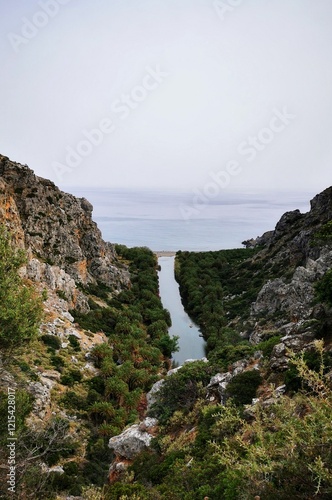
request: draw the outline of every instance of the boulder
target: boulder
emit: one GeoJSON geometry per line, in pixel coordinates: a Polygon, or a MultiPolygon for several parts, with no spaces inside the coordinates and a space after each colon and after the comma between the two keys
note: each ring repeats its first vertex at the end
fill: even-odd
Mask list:
{"type": "Polygon", "coordinates": [[[109,447],[113,450],[115,454],[126,459],[132,459],[140,453],[150,445],[153,436],[147,431],[156,426],[158,422],[156,419],[146,418],[142,423],[133,425],[117,436],[112,437],[109,442],[109,447]]]}
{"type": "Polygon", "coordinates": [[[226,389],[228,384],[234,376],[229,372],[225,373],[219,373],[215,375],[211,378],[209,383],[207,387],[208,391],[208,396],[212,401],[216,396],[220,400],[221,404],[225,404],[226,398],[226,389]]]}
{"type": "Polygon", "coordinates": [[[160,390],[164,383],[164,379],[162,379],[153,384],[153,385],[149,392],[148,392],[146,396],[147,398],[147,410],[151,409],[152,405],[157,402],[157,396],[160,390]]]}

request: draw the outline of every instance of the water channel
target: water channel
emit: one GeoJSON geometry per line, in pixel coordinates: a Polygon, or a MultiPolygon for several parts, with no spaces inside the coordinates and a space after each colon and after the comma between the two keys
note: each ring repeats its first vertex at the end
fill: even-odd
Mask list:
{"type": "Polygon", "coordinates": [[[205,355],[205,342],[201,335],[198,327],[194,324],[185,311],[182,304],[179,290],[179,286],[174,277],[174,263],[175,257],[165,257],[158,257],[158,262],[161,268],[159,272],[159,288],[161,300],[164,308],[168,309],[170,313],[172,321],[172,325],[169,330],[170,336],[178,336],[179,351],[173,354],[173,362],[176,366],[181,364],[188,359],[202,359],[205,355]]]}

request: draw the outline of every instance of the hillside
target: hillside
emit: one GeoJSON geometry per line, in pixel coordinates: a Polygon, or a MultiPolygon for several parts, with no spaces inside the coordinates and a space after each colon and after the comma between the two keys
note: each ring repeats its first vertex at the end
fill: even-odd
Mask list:
{"type": "Polygon", "coordinates": [[[7,482],[7,447],[9,428],[17,440],[15,452],[15,498],[54,498],[62,492],[78,494],[91,485],[103,485],[107,480],[112,453],[108,446],[109,437],[119,434],[125,426],[135,422],[146,409],[145,392],[167,371],[169,357],[176,344],[168,335],[169,315],[162,307],[158,294],[157,261],[153,253],[145,248],[129,249],[104,242],[98,228],[92,219],[92,206],[88,201],[60,191],[52,182],[35,176],[32,170],[0,156],[0,405],[1,417],[0,490],[1,498],[12,498],[7,482]]]}

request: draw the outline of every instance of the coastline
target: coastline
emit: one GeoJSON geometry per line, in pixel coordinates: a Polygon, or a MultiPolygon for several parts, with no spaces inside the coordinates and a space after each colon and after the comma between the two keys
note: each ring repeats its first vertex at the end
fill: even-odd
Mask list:
{"type": "Polygon", "coordinates": [[[176,251],[154,251],[155,255],[159,258],[160,257],[172,257],[176,255],[176,251]]]}

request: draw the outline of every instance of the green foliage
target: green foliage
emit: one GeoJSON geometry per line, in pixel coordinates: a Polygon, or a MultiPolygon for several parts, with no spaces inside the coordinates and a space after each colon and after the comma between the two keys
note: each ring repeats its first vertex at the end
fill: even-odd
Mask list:
{"type": "Polygon", "coordinates": [[[20,361],[16,363],[14,363],[18,365],[22,372],[23,372],[31,379],[36,381],[37,379],[38,381],[38,376],[33,369],[31,369],[30,365],[24,361],[20,361]]]}
{"type": "Polygon", "coordinates": [[[329,305],[330,306],[332,306],[332,269],[330,269],[330,270],[326,272],[324,276],[317,282],[315,286],[316,296],[318,300],[329,305]]]}
{"type": "Polygon", "coordinates": [[[61,341],[60,338],[54,335],[46,334],[45,334],[41,336],[40,339],[44,344],[52,349],[56,350],[60,349],[61,345],[61,341]]]}
{"type": "MultiPolygon", "coordinates": [[[[179,410],[167,422],[167,426],[162,428],[154,446],[154,450],[144,452],[136,458],[130,469],[134,474],[134,481],[144,486],[151,498],[166,498],[190,500],[200,500],[204,498],[234,500],[242,499],[249,500],[259,496],[271,500],[295,498],[303,499],[314,498],[329,499],[332,494],[332,454],[331,450],[332,430],[331,416],[332,406],[332,397],[329,371],[321,342],[316,342],[316,351],[306,362],[303,356],[293,358],[298,374],[310,393],[298,393],[292,398],[286,395],[279,397],[275,404],[268,406],[255,405],[250,421],[243,420],[241,408],[231,404],[212,406],[204,399],[199,400],[189,413],[179,410]],[[195,437],[190,433],[194,418],[195,437]],[[309,368],[309,362],[314,369],[309,368]]],[[[248,380],[254,372],[243,372],[241,385],[253,386],[253,380],[248,380]]],[[[236,395],[242,398],[243,394],[236,385],[236,395]]]]}
{"type": "Polygon", "coordinates": [[[73,335],[69,335],[68,339],[69,341],[70,346],[77,352],[81,350],[80,344],[77,338],[73,335]]]}
{"type": "Polygon", "coordinates": [[[150,411],[150,414],[155,417],[163,424],[167,422],[176,410],[181,410],[187,413],[193,408],[199,396],[201,396],[203,391],[203,386],[207,384],[210,378],[209,366],[202,361],[198,361],[186,364],[171,376],[166,378],[157,396],[157,400],[150,411]]]}
{"type": "Polygon", "coordinates": [[[143,486],[139,484],[130,484],[114,483],[114,484],[105,489],[104,498],[106,500],[146,500],[150,499],[143,486]]]}
{"type": "Polygon", "coordinates": [[[299,370],[299,359],[303,360],[308,369],[318,374],[323,367],[322,375],[324,375],[330,371],[332,367],[332,353],[328,352],[321,353],[315,349],[313,350],[307,351],[292,359],[289,364],[286,372],[285,373],[284,380],[288,392],[297,392],[302,389],[309,391],[310,389],[305,378],[301,377],[301,374],[299,370]]]}
{"type": "MultiPolygon", "coordinates": [[[[240,431],[233,437],[226,439],[224,443],[215,445],[215,456],[221,467],[225,468],[224,477],[235,489],[235,494],[248,499],[258,495],[262,498],[281,499],[297,498],[301,499],[316,498],[328,499],[332,494],[332,454],[330,444],[332,437],[331,413],[332,405],[332,397],[328,379],[323,375],[324,365],[320,366],[318,372],[312,372],[302,358],[296,361],[297,368],[306,386],[316,390],[311,395],[299,394],[292,398],[285,396],[281,398],[277,404],[267,408],[257,408],[255,420],[244,424],[240,431]]],[[[321,346],[318,345],[318,354],[322,355],[321,346]]]]}
{"type": "Polygon", "coordinates": [[[274,346],[280,343],[280,339],[281,337],[277,335],[272,336],[266,340],[262,341],[256,346],[256,350],[262,351],[264,357],[268,359],[269,359],[272,353],[274,346]]]}
{"type": "Polygon", "coordinates": [[[75,383],[76,382],[80,382],[82,379],[82,374],[79,370],[74,369],[70,370],[66,373],[60,376],[60,383],[67,386],[72,387],[75,383]]]}
{"type": "Polygon", "coordinates": [[[174,352],[175,352],[179,349],[178,344],[178,337],[177,336],[171,337],[167,334],[168,335],[164,334],[158,339],[154,341],[153,345],[161,351],[164,356],[170,358],[174,352]]]}
{"type": "Polygon", "coordinates": [[[82,478],[73,477],[66,474],[60,474],[56,472],[49,474],[45,473],[41,466],[41,460],[49,466],[53,466],[61,460],[71,457],[77,450],[77,445],[68,432],[69,427],[67,421],[57,418],[50,421],[45,428],[36,430],[34,433],[28,430],[21,434],[17,452],[20,474],[20,480],[17,485],[17,494],[18,498],[52,499],[56,497],[56,493],[65,490],[69,493],[78,495],[81,487],[79,483],[83,483],[82,478]]]}
{"type": "MultiPolygon", "coordinates": [[[[108,336],[108,342],[94,347],[91,352],[91,357],[95,365],[99,370],[99,376],[91,378],[88,382],[87,408],[83,407],[98,436],[109,436],[120,432],[125,425],[131,423],[137,419],[139,409],[146,404],[142,396],[144,391],[148,391],[153,383],[158,379],[157,375],[162,367],[165,357],[170,357],[172,352],[177,349],[177,340],[168,336],[168,326],[170,322],[169,313],[163,309],[158,293],[157,262],[155,255],[149,250],[145,248],[128,249],[121,245],[117,249],[123,259],[128,260],[133,285],[131,289],[122,292],[112,299],[108,293],[102,297],[109,307],[99,307],[95,304],[94,309],[84,316],[73,312],[75,319],[80,325],[93,331],[103,330],[108,336]]],[[[66,373],[61,376],[61,382],[72,387],[74,382],[70,374],[66,373]]],[[[71,405],[67,395],[63,401],[66,406],[71,405]]],[[[76,400],[74,406],[82,408],[81,401],[76,400]]],[[[98,289],[94,286],[93,293],[100,296],[98,289]]]]}
{"type": "Polygon", "coordinates": [[[37,335],[40,322],[42,318],[42,300],[28,283],[25,283],[19,275],[18,270],[25,261],[25,255],[23,251],[14,249],[9,235],[3,227],[0,227],[0,347],[7,360],[9,359],[9,353],[14,349],[18,349],[24,345],[37,335]]]}
{"type": "Polygon", "coordinates": [[[99,486],[101,486],[105,484],[110,464],[112,460],[113,456],[112,452],[108,446],[108,441],[104,439],[92,434],[88,446],[87,455],[86,457],[87,461],[84,465],[82,473],[87,485],[92,484],[99,486]]]}
{"type": "Polygon", "coordinates": [[[225,325],[225,306],[227,303],[227,311],[230,319],[246,311],[252,301],[253,293],[257,292],[266,278],[262,273],[253,289],[252,271],[254,266],[247,260],[258,251],[251,249],[235,249],[215,252],[178,252],[176,258],[176,277],[180,285],[180,290],[183,302],[189,314],[204,329],[203,334],[209,327],[214,327],[218,330],[225,325]],[[251,274],[251,279],[246,279],[246,274],[251,274]],[[241,280],[237,279],[241,272],[241,280]]]}
{"type": "Polygon", "coordinates": [[[258,370],[249,370],[234,376],[227,386],[226,394],[238,405],[249,404],[253,401],[251,400],[256,397],[256,393],[258,388],[262,381],[262,378],[258,370]]]}
{"type": "Polygon", "coordinates": [[[312,245],[332,244],[332,221],[328,221],[327,223],[322,225],[319,229],[319,230],[314,233],[312,240],[312,245]]]}
{"type": "MultiPolygon", "coordinates": [[[[21,389],[17,389],[15,392],[15,421],[16,433],[20,433],[24,426],[25,420],[27,416],[28,416],[32,409],[33,400],[32,396],[25,391],[21,389]]],[[[0,414],[2,417],[0,420],[0,442],[5,446],[8,436],[8,423],[7,419],[8,411],[8,394],[1,391],[0,394],[0,414]]]]}
{"type": "Polygon", "coordinates": [[[60,298],[64,300],[67,300],[67,297],[64,291],[62,290],[56,290],[56,292],[59,297],[60,298]]]}
{"type": "Polygon", "coordinates": [[[75,392],[70,390],[68,390],[61,399],[61,402],[65,408],[72,410],[76,410],[78,412],[86,411],[88,407],[88,402],[85,397],[79,395],[75,392]]]}
{"type": "Polygon", "coordinates": [[[55,354],[51,356],[50,360],[52,364],[57,371],[62,372],[63,369],[65,365],[65,361],[62,357],[55,354]]]}
{"type": "Polygon", "coordinates": [[[106,333],[104,334],[109,334],[113,332],[117,317],[118,317],[118,312],[113,308],[108,307],[106,308],[101,308],[99,307],[90,311],[86,314],[79,313],[76,311],[72,311],[76,322],[80,324],[81,327],[92,332],[97,332],[102,331],[106,333]]]}

